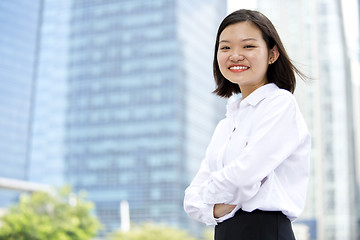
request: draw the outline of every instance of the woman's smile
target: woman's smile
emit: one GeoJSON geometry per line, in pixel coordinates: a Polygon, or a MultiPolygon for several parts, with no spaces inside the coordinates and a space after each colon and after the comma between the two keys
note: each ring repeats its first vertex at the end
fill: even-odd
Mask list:
{"type": "Polygon", "coordinates": [[[230,67],[228,69],[232,72],[236,73],[241,72],[243,72],[249,69],[249,67],[244,65],[239,65],[233,64],[235,65],[230,65],[230,67]]]}

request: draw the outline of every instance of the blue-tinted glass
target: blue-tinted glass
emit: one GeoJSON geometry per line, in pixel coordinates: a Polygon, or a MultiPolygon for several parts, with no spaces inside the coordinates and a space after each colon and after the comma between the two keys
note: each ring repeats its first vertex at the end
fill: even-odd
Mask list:
{"type": "MultiPolygon", "coordinates": [[[[18,179],[27,180],[28,176],[29,156],[31,123],[32,119],[32,106],[34,93],[33,89],[35,82],[38,55],[37,50],[39,46],[39,35],[40,5],[41,1],[13,0],[15,1],[0,1],[0,77],[1,81],[0,88],[0,166],[0,177],[14,178],[18,179]]],[[[6,191],[1,190],[0,206],[7,205],[16,199],[17,193],[13,191],[6,191]]]]}
{"type": "Polygon", "coordinates": [[[211,62],[213,42],[218,22],[225,12],[225,6],[219,7],[219,1],[197,1],[195,8],[206,15],[196,16],[194,11],[188,12],[189,5],[183,5],[174,0],[132,1],[112,1],[106,2],[85,0],[73,1],[69,45],[68,92],[68,105],[66,117],[66,159],[65,169],[67,180],[74,184],[77,189],[86,189],[89,193],[89,198],[96,202],[96,212],[109,231],[120,226],[119,207],[120,201],[129,200],[131,221],[136,223],[149,219],[167,221],[178,226],[186,227],[181,203],[184,189],[189,180],[188,174],[193,174],[194,169],[187,173],[189,157],[195,152],[199,156],[192,168],[197,168],[202,158],[200,150],[204,152],[217,118],[213,113],[216,105],[209,104],[211,88],[211,62]],[[193,106],[194,111],[200,111],[206,119],[198,118],[186,110],[189,105],[193,106]],[[189,126],[196,122],[204,127],[199,131],[194,125],[195,132],[191,131],[189,126]],[[207,22],[201,19],[208,19],[214,26],[206,27],[207,22]],[[195,25],[200,27],[187,32],[188,27],[195,25]],[[187,138],[193,139],[186,144],[187,138]]]}
{"type": "Polygon", "coordinates": [[[131,222],[137,223],[149,220],[167,222],[175,226],[189,228],[195,225],[185,216],[182,206],[183,191],[199,166],[215,125],[222,113],[215,110],[220,106],[211,95],[213,84],[211,65],[213,43],[219,20],[224,16],[226,8],[222,0],[197,0],[192,3],[173,0],[135,0],[131,1],[69,0],[56,1],[44,0],[41,8],[24,1],[14,1],[23,4],[24,8],[19,9],[13,4],[1,2],[0,9],[9,9],[0,13],[0,27],[11,33],[0,37],[3,46],[12,43],[12,47],[0,48],[0,53],[8,60],[0,59],[0,67],[9,71],[0,71],[2,79],[12,79],[0,87],[0,98],[6,108],[0,108],[0,112],[13,117],[0,119],[1,133],[8,141],[0,140],[1,154],[9,159],[15,159],[15,153],[28,161],[7,161],[1,171],[10,175],[25,175],[24,170],[31,181],[60,185],[65,182],[72,184],[75,190],[84,190],[88,192],[88,198],[96,203],[96,213],[105,227],[104,231],[111,231],[120,227],[119,203],[123,200],[129,201],[131,222]],[[11,23],[19,25],[18,30],[5,24],[8,18],[11,23]],[[12,57],[20,50],[24,52],[16,58],[12,57]],[[30,143],[28,133],[32,133],[30,143]]]}

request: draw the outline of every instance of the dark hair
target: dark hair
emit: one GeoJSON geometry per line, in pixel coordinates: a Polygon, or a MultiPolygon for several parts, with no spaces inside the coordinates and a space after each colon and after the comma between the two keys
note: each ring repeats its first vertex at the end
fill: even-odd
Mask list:
{"type": "Polygon", "coordinates": [[[219,27],[216,38],[215,49],[213,64],[213,73],[217,87],[213,92],[214,93],[222,97],[229,97],[233,94],[240,93],[240,89],[238,85],[231,82],[224,77],[221,73],[218,65],[217,56],[220,35],[224,29],[228,26],[236,23],[248,21],[256,25],[260,30],[269,50],[276,46],[277,46],[279,53],[279,57],[273,64],[269,65],[267,72],[267,79],[269,83],[275,83],[280,88],[285,89],[293,93],[296,85],[295,71],[303,80],[307,77],[295,67],[288,56],[279,36],[274,26],[268,18],[260,12],[251,10],[241,9],[230,14],[222,21],[219,27]]]}

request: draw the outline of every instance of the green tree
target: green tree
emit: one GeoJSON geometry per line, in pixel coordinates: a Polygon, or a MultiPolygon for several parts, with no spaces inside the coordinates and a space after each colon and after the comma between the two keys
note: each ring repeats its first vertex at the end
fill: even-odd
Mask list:
{"type": "Polygon", "coordinates": [[[95,236],[100,226],[100,222],[91,213],[93,208],[93,204],[84,200],[84,194],[76,195],[71,192],[71,187],[65,187],[52,193],[38,192],[30,194],[23,194],[20,198],[19,203],[10,207],[7,213],[0,218],[0,240],[86,240],[95,236]]]}
{"type": "Polygon", "coordinates": [[[133,228],[128,232],[116,232],[110,235],[109,234],[109,239],[114,240],[196,240],[195,238],[189,235],[186,231],[162,225],[156,225],[152,223],[147,223],[133,228]]]}
{"type": "Polygon", "coordinates": [[[206,228],[203,235],[203,239],[206,240],[213,240],[214,238],[214,229],[209,227],[207,228],[206,228]]]}

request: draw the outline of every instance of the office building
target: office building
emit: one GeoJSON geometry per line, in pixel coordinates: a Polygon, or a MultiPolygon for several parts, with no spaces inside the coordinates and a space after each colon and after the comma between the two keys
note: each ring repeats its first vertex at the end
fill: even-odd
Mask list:
{"type": "Polygon", "coordinates": [[[184,190],[198,168],[217,121],[224,116],[224,102],[210,94],[214,87],[212,73],[212,59],[216,31],[219,23],[226,13],[226,5],[223,0],[199,0],[195,1],[163,0],[142,1],[136,0],[101,1],[91,0],[72,1],[70,10],[67,82],[67,101],[65,141],[65,178],[78,190],[86,189],[89,199],[96,203],[96,213],[105,227],[105,231],[112,231],[120,227],[120,201],[127,200],[130,206],[130,219],[132,223],[151,221],[158,223],[164,222],[174,226],[190,229],[195,226],[184,213],[182,203],[184,190]]]}
{"type": "Polygon", "coordinates": [[[31,129],[31,145],[29,163],[29,181],[50,184],[56,186],[62,186],[64,183],[64,158],[66,149],[64,142],[66,126],[65,123],[67,87],[68,45],[71,0],[65,0],[57,1],[49,0],[43,0],[42,17],[40,36],[40,43],[37,54],[38,55],[37,74],[34,98],[33,103],[33,119],[31,129]]]}
{"type": "MultiPolygon", "coordinates": [[[[42,1],[36,1],[16,0],[14,1],[1,1],[0,4],[0,70],[0,116],[0,177],[10,178],[22,180],[28,180],[29,154],[31,143],[30,137],[32,117],[32,106],[37,73],[37,52],[39,45],[39,25],[41,18],[42,1]]],[[[18,192],[0,189],[0,207],[7,206],[17,200],[18,192]]]]}

